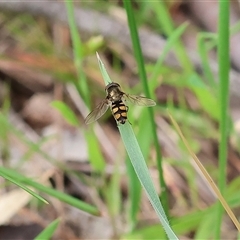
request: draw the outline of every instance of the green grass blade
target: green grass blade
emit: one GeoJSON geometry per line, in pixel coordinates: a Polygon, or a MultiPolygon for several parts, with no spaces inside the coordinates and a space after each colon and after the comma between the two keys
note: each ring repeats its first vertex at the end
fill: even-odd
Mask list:
{"type": "Polygon", "coordinates": [[[65,0],[65,2],[67,10],[68,20],[70,29],[71,37],[73,45],[74,61],[77,72],[78,78],[78,83],[76,84],[75,85],[77,89],[83,98],[88,107],[90,107],[90,94],[85,74],[82,67],[83,51],[84,53],[83,45],[80,38],[78,29],[75,20],[74,8],[72,0],[68,1],[69,0],[65,0]]]}
{"type": "Polygon", "coordinates": [[[213,239],[214,232],[216,227],[217,226],[213,225],[212,224],[213,221],[214,223],[215,217],[211,212],[205,215],[205,221],[201,221],[201,223],[199,224],[194,237],[196,238],[194,239],[213,239]]]}
{"type": "Polygon", "coordinates": [[[188,26],[190,24],[187,22],[185,22],[176,29],[175,29],[171,35],[168,39],[164,47],[163,51],[157,61],[152,72],[151,79],[150,81],[156,81],[161,71],[161,67],[164,61],[164,60],[171,49],[176,43],[177,41],[184,32],[188,26]]]}
{"type": "Polygon", "coordinates": [[[104,157],[101,153],[101,149],[99,145],[99,142],[93,130],[94,129],[89,129],[85,134],[85,138],[88,144],[88,148],[89,160],[94,171],[99,172],[103,172],[106,166],[104,157]]]}
{"type": "Polygon", "coordinates": [[[129,228],[131,232],[135,227],[137,222],[137,217],[139,212],[139,208],[141,199],[141,192],[142,188],[135,171],[133,167],[129,158],[126,161],[127,169],[127,173],[129,181],[129,196],[130,202],[128,218],[129,216],[129,228]]]}
{"type": "MultiPolygon", "coordinates": [[[[219,1],[219,18],[218,33],[219,37],[218,44],[218,53],[219,75],[219,102],[221,107],[220,110],[220,135],[219,158],[219,188],[222,193],[224,192],[226,184],[226,174],[227,154],[227,150],[228,128],[228,115],[229,93],[229,73],[230,67],[229,44],[229,1],[219,1]]],[[[219,202],[217,213],[217,220],[216,225],[217,227],[215,239],[220,239],[221,233],[221,225],[223,213],[223,208],[219,202]]]]}
{"type": "MultiPolygon", "coordinates": [[[[166,233],[170,239],[178,239],[173,231],[170,226],[168,220],[161,203],[150,176],[147,166],[140,148],[131,126],[128,121],[124,125],[119,123],[118,127],[125,147],[134,169],[139,180],[147,194],[148,197],[160,220],[166,233]]],[[[104,79],[105,84],[110,84],[111,80],[98,54],[97,55],[100,69],[104,79]]]]}
{"type": "Polygon", "coordinates": [[[209,39],[209,36],[204,33],[200,33],[197,38],[197,41],[198,51],[200,55],[201,61],[202,61],[203,71],[212,89],[212,91],[216,89],[216,82],[209,63],[208,49],[207,48],[205,42],[206,39],[209,39]]]}
{"type": "Polygon", "coordinates": [[[44,240],[42,239],[46,240],[51,239],[51,238],[53,235],[59,224],[60,220],[61,219],[57,219],[55,220],[48,225],[43,231],[34,238],[34,240],[44,240]]]}
{"type": "MultiPolygon", "coordinates": [[[[179,234],[179,235],[183,235],[187,234],[191,231],[195,232],[201,222],[205,217],[205,215],[209,212],[210,212],[211,208],[208,208],[203,210],[203,209],[189,213],[186,214],[177,218],[172,219],[172,226],[175,232],[179,234]]],[[[131,233],[127,233],[122,239],[130,240],[131,238],[132,240],[139,239],[164,239],[164,233],[163,229],[159,230],[160,224],[155,224],[157,225],[153,225],[145,226],[141,228],[135,230],[131,233]]]]}
{"type": "Polygon", "coordinates": [[[63,102],[61,101],[54,101],[51,103],[51,107],[52,106],[59,111],[66,121],[73,126],[78,127],[79,127],[79,122],[77,118],[72,109],[63,102]]]}
{"type": "MultiPolygon", "coordinates": [[[[137,223],[137,217],[138,215],[141,198],[141,196],[142,188],[140,183],[129,158],[127,160],[127,170],[129,181],[129,200],[130,202],[129,207],[129,211],[130,229],[133,230],[137,223]]],[[[139,130],[136,135],[140,148],[145,159],[147,159],[151,150],[152,140],[152,136],[153,135],[149,134],[149,129],[151,128],[151,124],[148,120],[149,118],[147,114],[146,115],[147,109],[143,109],[140,116],[139,117],[139,130]]]]}
{"type": "Polygon", "coordinates": [[[149,199],[159,218],[170,240],[171,239],[178,239],[176,235],[174,233],[170,226],[163,208],[158,196],[151,179],[149,173],[147,166],[141,151],[131,126],[127,121],[124,125],[120,125],[120,123],[118,126],[121,136],[129,157],[137,175],[149,199]]]}
{"type": "Polygon", "coordinates": [[[19,182],[19,181],[14,179],[14,176],[10,177],[5,170],[5,168],[0,168],[0,176],[1,176],[7,180],[18,186],[36,198],[45,203],[48,204],[48,202],[43,198],[24,185],[19,182]]]}
{"type": "Polygon", "coordinates": [[[91,214],[98,215],[99,213],[97,209],[97,208],[75,198],[69,195],[56,190],[38,183],[28,178],[27,178],[20,174],[15,172],[15,171],[1,167],[0,168],[0,172],[4,172],[4,174],[13,179],[21,183],[32,187],[38,190],[39,191],[43,192],[64,202],[77,208],[87,212],[91,214]]]}
{"type": "MultiPolygon", "coordinates": [[[[166,5],[166,1],[160,1],[156,2],[152,1],[148,4],[152,5],[153,12],[154,11],[159,24],[162,26],[164,33],[168,38],[171,37],[175,30],[174,24],[166,5]]],[[[177,39],[179,40],[175,42],[174,49],[178,60],[181,65],[186,73],[188,74],[193,72],[194,67],[188,56],[187,52],[182,43],[180,39],[177,39]]]]}
{"type": "MultiPolygon", "coordinates": [[[[82,97],[88,108],[90,108],[90,104],[91,102],[89,86],[82,64],[83,59],[84,55],[84,49],[83,44],[79,35],[79,32],[76,24],[75,19],[73,0],[67,1],[69,0],[65,0],[66,8],[67,8],[68,20],[70,29],[71,37],[73,45],[74,61],[77,73],[78,80],[77,83],[73,82],[75,85],[78,91],[82,97]]],[[[94,135],[92,130],[86,132],[86,138],[88,145],[88,150],[90,163],[94,170],[99,171],[103,171],[105,164],[103,157],[98,154],[98,158],[95,158],[96,153],[101,153],[100,148],[97,137],[94,135]]]]}
{"type": "MultiPolygon", "coordinates": [[[[131,38],[134,52],[138,67],[139,74],[144,90],[145,94],[149,99],[150,97],[150,93],[147,80],[146,72],[144,64],[142,52],[141,48],[137,29],[133,11],[132,6],[132,2],[127,0],[124,0],[124,7],[125,7],[128,18],[128,23],[130,30],[131,38]]],[[[158,141],[157,130],[157,128],[154,119],[154,115],[153,108],[148,108],[150,123],[151,121],[151,130],[153,134],[154,143],[157,157],[157,164],[159,175],[159,184],[163,190],[161,194],[161,200],[162,198],[164,208],[167,214],[168,214],[168,199],[167,195],[166,186],[163,175],[162,161],[161,148],[158,141]]]]}

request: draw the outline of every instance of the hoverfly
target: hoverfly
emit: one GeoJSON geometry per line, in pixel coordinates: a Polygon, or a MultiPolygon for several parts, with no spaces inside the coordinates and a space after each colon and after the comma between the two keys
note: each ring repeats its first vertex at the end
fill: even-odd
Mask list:
{"type": "Polygon", "coordinates": [[[95,109],[91,112],[89,114],[85,119],[85,124],[89,124],[97,120],[106,112],[109,107],[111,107],[112,113],[117,123],[124,124],[127,120],[128,105],[127,107],[125,103],[127,101],[128,101],[136,105],[148,107],[157,105],[156,104],[152,99],[149,99],[145,97],[127,94],[121,91],[121,87],[118,83],[112,82],[107,85],[105,89],[107,95],[105,99],[99,103],[95,109]]]}

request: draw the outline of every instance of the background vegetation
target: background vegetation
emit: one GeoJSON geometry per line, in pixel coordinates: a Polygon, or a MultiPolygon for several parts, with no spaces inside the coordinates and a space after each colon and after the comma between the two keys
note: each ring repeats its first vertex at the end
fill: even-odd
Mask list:
{"type": "Polygon", "coordinates": [[[98,51],[112,81],[118,82],[126,93],[144,95],[155,100],[157,104],[154,108],[145,108],[129,105],[128,117],[149,170],[153,182],[173,231],[180,239],[237,239],[237,229],[221,206],[203,174],[199,171],[172,123],[168,113],[177,121],[188,143],[217,185],[236,216],[238,216],[240,201],[239,187],[240,183],[239,138],[240,41],[239,2],[235,1],[221,3],[196,1],[131,1],[58,2],[36,2],[0,3],[0,105],[0,176],[0,226],[0,233],[3,239],[103,239],[166,239],[163,228],[139,181],[127,155],[115,121],[109,111],[97,122],[88,127],[84,123],[84,117],[105,97],[103,80],[96,56],[98,51]]]}

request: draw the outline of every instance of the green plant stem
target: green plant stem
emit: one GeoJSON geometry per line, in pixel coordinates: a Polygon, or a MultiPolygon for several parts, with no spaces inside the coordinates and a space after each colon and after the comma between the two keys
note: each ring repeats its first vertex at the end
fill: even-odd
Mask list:
{"type": "MultiPolygon", "coordinates": [[[[172,37],[171,36],[175,30],[174,24],[167,8],[166,3],[165,1],[151,1],[152,7],[153,7],[153,11],[155,11],[156,17],[158,21],[162,26],[164,32],[168,37],[172,37]]],[[[194,68],[194,67],[191,61],[188,56],[187,52],[182,43],[180,39],[178,39],[175,43],[174,48],[176,55],[177,58],[184,70],[187,74],[191,74],[193,72],[194,68]]]]}
{"type": "Polygon", "coordinates": [[[71,1],[65,0],[66,7],[68,16],[68,20],[70,29],[71,37],[73,46],[74,60],[75,66],[77,71],[78,81],[77,83],[73,82],[77,89],[80,94],[84,100],[84,101],[89,108],[90,106],[90,95],[88,86],[85,74],[83,70],[82,64],[83,54],[83,45],[80,38],[75,20],[73,0],[69,0],[71,1]]]}
{"type": "MultiPolygon", "coordinates": [[[[131,38],[134,52],[137,62],[140,77],[142,84],[144,88],[145,94],[149,99],[150,97],[150,93],[147,81],[146,73],[144,64],[143,57],[136,25],[131,1],[127,0],[124,0],[124,4],[127,14],[128,18],[128,22],[130,30],[131,38]]],[[[162,160],[161,149],[158,140],[157,132],[157,128],[154,119],[154,113],[152,108],[148,108],[150,117],[151,125],[156,152],[157,158],[157,164],[161,189],[161,197],[160,195],[167,217],[168,215],[168,199],[167,195],[166,186],[163,175],[162,160]]]]}
{"type": "MultiPolygon", "coordinates": [[[[219,37],[218,44],[218,52],[219,74],[219,102],[221,106],[220,111],[220,135],[219,158],[219,189],[223,194],[226,184],[226,174],[227,152],[228,126],[228,113],[229,93],[228,88],[229,90],[229,71],[230,67],[229,46],[229,1],[219,1],[219,20],[218,33],[219,37]]],[[[219,202],[217,214],[216,230],[216,234],[215,239],[220,239],[221,231],[221,226],[223,211],[221,204],[219,202]]]]}
{"type": "Polygon", "coordinates": [[[197,40],[198,44],[198,51],[200,55],[202,61],[203,71],[205,73],[206,79],[207,79],[209,84],[211,87],[211,88],[213,92],[216,88],[216,83],[210,66],[209,61],[208,50],[205,42],[207,38],[206,34],[202,33],[201,35],[201,32],[198,36],[197,40]]]}
{"type": "MultiPolygon", "coordinates": [[[[78,81],[74,81],[73,83],[89,109],[90,109],[91,101],[89,86],[83,67],[83,63],[84,51],[83,44],[79,35],[78,29],[75,20],[74,7],[73,0],[65,0],[66,8],[67,8],[68,20],[70,29],[71,37],[73,45],[74,61],[77,73],[78,81]]],[[[90,130],[85,132],[85,136],[88,144],[88,148],[89,158],[91,165],[95,171],[103,171],[105,164],[104,160],[102,156],[96,153],[100,152],[100,149],[97,137],[93,134],[93,129],[88,129],[90,130]]]]}

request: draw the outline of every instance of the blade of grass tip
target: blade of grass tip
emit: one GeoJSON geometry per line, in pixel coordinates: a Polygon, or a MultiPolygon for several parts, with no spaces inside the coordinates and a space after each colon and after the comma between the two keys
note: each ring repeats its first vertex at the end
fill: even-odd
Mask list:
{"type": "Polygon", "coordinates": [[[162,64],[163,64],[164,60],[169,52],[176,42],[184,32],[189,25],[189,22],[186,22],[182,24],[176,29],[174,31],[170,36],[167,41],[162,52],[155,65],[150,78],[150,82],[155,81],[158,77],[160,73],[162,64]]]}
{"type": "Polygon", "coordinates": [[[4,172],[4,168],[1,168],[0,171],[0,176],[1,176],[7,180],[18,186],[27,192],[31,195],[43,202],[47,204],[50,204],[46,201],[48,200],[46,200],[40,196],[30,189],[20,183],[16,180],[9,176],[8,176],[6,172],[4,172]]]}
{"type": "MultiPolygon", "coordinates": [[[[126,10],[128,20],[128,24],[130,29],[131,38],[135,57],[137,62],[139,74],[144,90],[146,97],[151,98],[147,80],[146,72],[143,57],[139,38],[135,20],[134,13],[132,7],[132,2],[127,0],[124,0],[124,6],[126,10]]],[[[155,147],[157,158],[156,157],[159,177],[159,186],[160,186],[162,190],[161,195],[162,202],[167,215],[168,215],[168,199],[166,183],[165,182],[163,173],[162,160],[161,147],[159,143],[157,133],[157,129],[154,118],[154,112],[152,108],[148,108],[149,118],[149,119],[151,123],[151,130],[153,135],[153,139],[155,147]]]]}
{"type": "Polygon", "coordinates": [[[44,192],[49,195],[54,197],[66,203],[91,214],[95,215],[99,215],[99,212],[97,208],[93,206],[88,204],[85,202],[81,201],[76,198],[64,193],[60,192],[56,190],[45,186],[40,184],[33,181],[28,181],[30,180],[23,182],[39,190],[40,191],[44,192]]]}
{"type": "MultiPolygon", "coordinates": [[[[156,212],[169,239],[178,239],[177,237],[171,228],[157,193],[155,189],[152,181],[145,161],[143,155],[141,151],[138,143],[131,126],[127,121],[125,124],[119,124],[118,127],[125,147],[132,164],[137,175],[152,205],[156,212]]],[[[97,56],[102,75],[106,84],[112,81],[111,80],[98,54],[97,56]]]]}
{"type": "Polygon", "coordinates": [[[225,200],[221,193],[217,187],[213,180],[204,167],[201,163],[200,161],[191,149],[191,148],[183,134],[179,126],[170,113],[168,112],[170,118],[173,124],[182,140],[188,151],[202,173],[207,180],[207,181],[214,192],[217,196],[222,205],[225,209],[231,219],[238,230],[239,232],[240,230],[240,225],[238,221],[228,204],[225,200]]]}
{"type": "MultiPolygon", "coordinates": [[[[219,36],[218,43],[218,54],[219,76],[219,93],[220,115],[220,121],[219,125],[220,129],[220,136],[219,155],[218,153],[219,159],[219,188],[222,193],[224,192],[226,185],[226,174],[228,142],[228,114],[229,92],[229,78],[230,62],[229,47],[230,49],[229,42],[229,7],[230,1],[219,1],[219,5],[218,36],[219,36]]],[[[216,239],[220,239],[221,231],[221,226],[223,214],[223,208],[219,202],[217,212],[217,221],[216,223],[217,229],[215,237],[216,239]]]]}
{"type": "MultiPolygon", "coordinates": [[[[156,17],[156,19],[163,29],[165,34],[169,39],[175,30],[174,24],[171,16],[169,10],[165,1],[151,1],[150,4],[152,4],[152,8],[155,13],[156,17]]],[[[194,70],[193,64],[192,63],[188,56],[187,50],[185,48],[180,38],[175,43],[174,48],[176,56],[180,64],[183,68],[184,70],[187,74],[191,74],[194,70]]]]}
{"type": "Polygon", "coordinates": [[[107,85],[112,82],[112,81],[109,76],[104,65],[99,56],[98,52],[96,52],[97,57],[99,65],[100,70],[104,80],[105,84],[106,85],[107,85]]]}
{"type": "Polygon", "coordinates": [[[34,238],[34,240],[44,240],[42,239],[46,240],[51,239],[51,238],[53,235],[59,224],[60,220],[61,219],[57,219],[55,220],[48,225],[43,231],[34,238]]]}
{"type": "Polygon", "coordinates": [[[70,205],[94,215],[99,215],[99,212],[97,208],[84,202],[73,197],[67,194],[61,192],[49,187],[47,187],[34,181],[29,178],[25,177],[22,175],[10,169],[5,169],[7,168],[0,167],[0,172],[4,172],[4,174],[11,178],[14,178],[22,184],[28,185],[29,186],[56,198],[70,205]]]}

